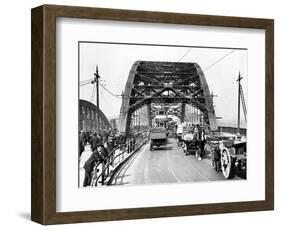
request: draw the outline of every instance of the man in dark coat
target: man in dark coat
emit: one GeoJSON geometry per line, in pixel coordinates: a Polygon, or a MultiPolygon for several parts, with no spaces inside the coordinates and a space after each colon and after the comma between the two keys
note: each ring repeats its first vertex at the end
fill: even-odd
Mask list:
{"type": "Polygon", "coordinates": [[[103,142],[107,142],[108,140],[108,138],[109,134],[107,130],[104,130],[102,134],[102,136],[103,142]]]}
{"type": "Polygon", "coordinates": [[[85,187],[91,184],[91,174],[95,165],[100,162],[106,162],[107,158],[108,155],[106,150],[103,145],[99,145],[98,144],[97,149],[94,150],[92,154],[89,158],[85,163],[84,166],[85,172],[85,176],[84,180],[83,187],[85,187]]]}
{"type": "Polygon", "coordinates": [[[79,137],[79,158],[81,155],[83,151],[84,153],[85,147],[85,141],[84,136],[82,132],[80,132],[79,137]]]}
{"type": "Polygon", "coordinates": [[[98,137],[96,132],[94,132],[90,140],[90,143],[92,151],[96,150],[98,145],[101,144],[100,141],[99,137],[98,137]]]}
{"type": "Polygon", "coordinates": [[[114,149],[116,140],[116,136],[112,133],[114,132],[111,132],[108,137],[108,146],[109,152],[114,149]]]}
{"type": "Polygon", "coordinates": [[[198,143],[200,150],[200,154],[198,158],[198,160],[202,160],[203,157],[205,153],[205,148],[206,138],[206,134],[204,129],[202,127],[200,130],[199,128],[198,139],[198,143]]]}

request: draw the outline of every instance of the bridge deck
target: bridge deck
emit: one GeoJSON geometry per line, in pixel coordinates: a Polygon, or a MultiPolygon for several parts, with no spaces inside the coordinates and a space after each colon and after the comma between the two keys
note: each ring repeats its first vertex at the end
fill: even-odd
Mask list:
{"type": "MultiPolygon", "coordinates": [[[[142,147],[139,152],[134,155],[115,175],[112,181],[112,185],[122,185],[143,184],[166,183],[179,183],[199,181],[208,181],[225,180],[222,174],[217,172],[212,168],[210,156],[208,154],[202,161],[198,161],[196,157],[193,155],[186,156],[181,147],[178,147],[175,140],[171,138],[166,146],[159,149],[149,150],[149,145],[147,144],[142,147]]],[[[235,177],[234,179],[239,179],[239,177],[235,177]]]]}

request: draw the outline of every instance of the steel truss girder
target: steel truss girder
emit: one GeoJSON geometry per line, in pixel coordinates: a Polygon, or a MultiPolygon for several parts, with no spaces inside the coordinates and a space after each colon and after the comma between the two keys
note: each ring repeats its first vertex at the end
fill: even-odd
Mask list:
{"type": "MultiPolygon", "coordinates": [[[[211,131],[216,131],[217,129],[216,118],[211,96],[210,95],[209,88],[203,72],[198,64],[194,63],[161,62],[160,62],[136,61],[131,68],[127,81],[121,107],[119,129],[122,132],[128,133],[129,131],[131,114],[142,107],[147,105],[148,117],[151,125],[151,103],[173,103],[190,104],[196,107],[202,111],[205,122],[208,124],[211,131]]],[[[181,120],[183,120],[184,114],[185,106],[182,106],[181,113],[181,120]]]]}

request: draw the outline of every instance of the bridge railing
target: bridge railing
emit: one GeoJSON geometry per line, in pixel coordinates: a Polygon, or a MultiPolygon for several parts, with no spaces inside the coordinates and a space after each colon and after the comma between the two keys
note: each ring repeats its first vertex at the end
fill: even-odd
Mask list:
{"type": "MultiPolygon", "coordinates": [[[[236,127],[222,126],[218,126],[218,128],[220,132],[224,132],[233,134],[237,134],[238,128],[236,127]]],[[[245,128],[240,128],[239,131],[240,135],[245,136],[247,135],[247,129],[245,128]]]]}
{"type": "Polygon", "coordinates": [[[126,143],[120,145],[111,150],[107,157],[106,162],[101,162],[96,164],[93,169],[92,174],[91,182],[90,186],[96,186],[103,185],[107,184],[113,174],[113,171],[132,155],[134,153],[144,144],[147,142],[148,138],[148,131],[140,131],[129,136],[126,142],[126,143]]]}

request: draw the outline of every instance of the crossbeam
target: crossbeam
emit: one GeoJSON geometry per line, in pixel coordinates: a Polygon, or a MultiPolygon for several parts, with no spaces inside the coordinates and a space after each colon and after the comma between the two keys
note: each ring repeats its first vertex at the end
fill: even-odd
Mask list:
{"type": "Polygon", "coordinates": [[[181,75],[186,75],[190,76],[191,75],[195,75],[196,77],[196,73],[192,72],[172,72],[174,71],[170,72],[164,72],[156,71],[154,72],[150,71],[152,72],[142,71],[138,71],[137,74],[146,75],[176,75],[174,76],[178,75],[183,76],[181,75]]]}

